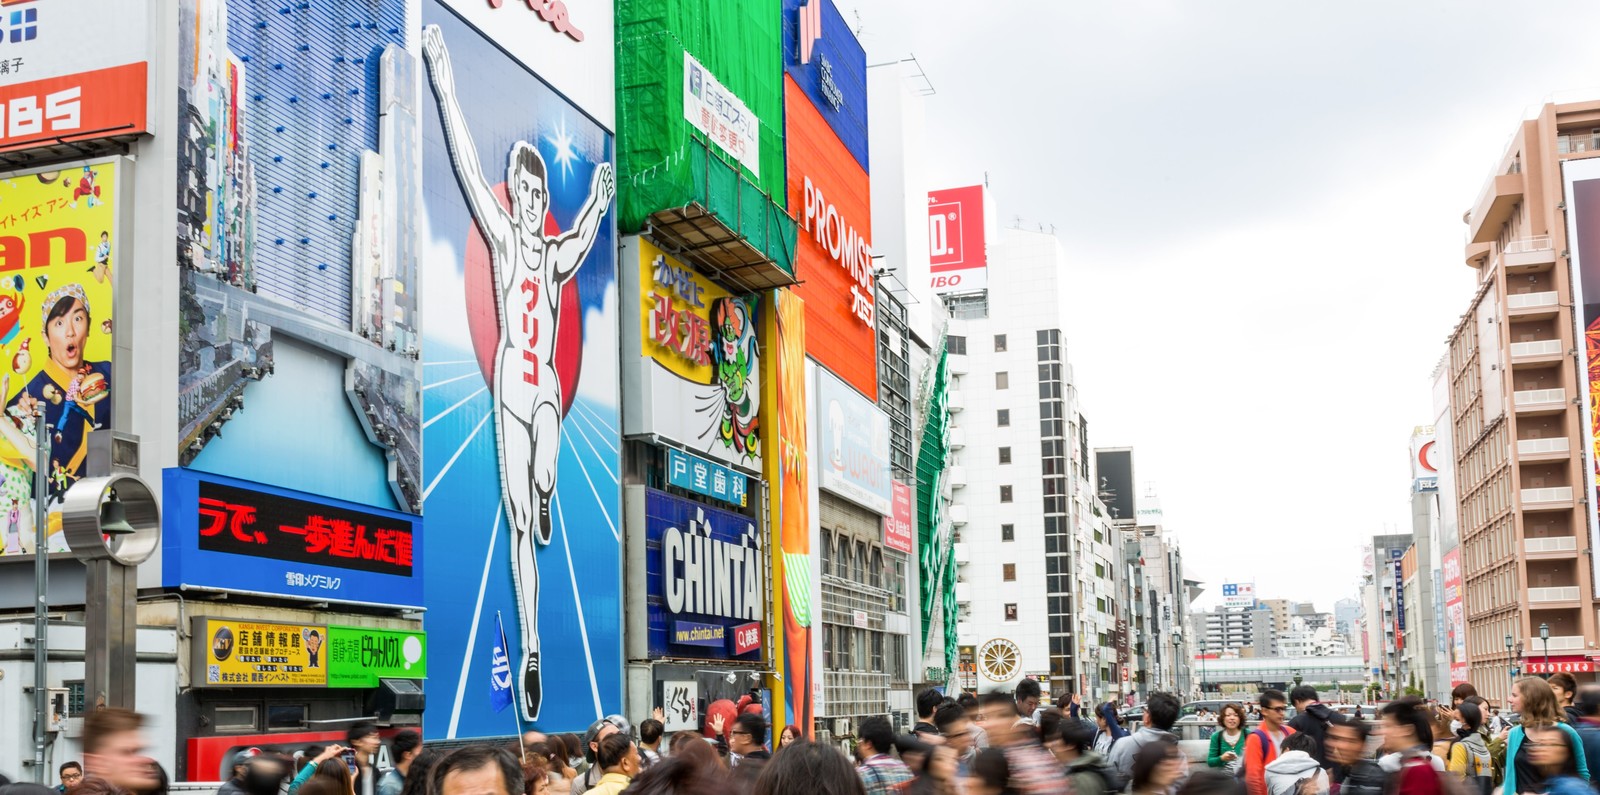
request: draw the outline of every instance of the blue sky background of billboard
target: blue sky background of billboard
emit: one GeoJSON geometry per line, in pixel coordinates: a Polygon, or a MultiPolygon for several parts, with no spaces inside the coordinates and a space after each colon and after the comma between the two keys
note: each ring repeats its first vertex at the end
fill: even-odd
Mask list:
{"type": "MultiPolygon", "coordinates": [[[[759,647],[743,654],[734,654],[734,628],[760,621],[765,614],[764,601],[767,591],[764,575],[765,558],[754,519],[655,490],[647,490],[645,499],[646,579],[650,656],[657,658],[697,658],[721,660],[759,661],[762,655],[759,647]],[[741,572],[726,583],[734,609],[723,611],[734,615],[720,615],[707,611],[685,609],[675,613],[671,611],[667,594],[663,540],[669,529],[676,529],[682,538],[701,536],[734,547],[754,545],[756,550],[753,569],[762,580],[756,584],[757,602],[753,607],[754,617],[739,617],[743,608],[751,607],[741,594],[747,569],[742,566],[736,568],[741,572]],[[675,643],[674,637],[681,624],[720,628],[724,637],[675,643]]],[[[709,592],[724,586],[713,575],[702,578],[709,592]]],[[[685,581],[691,576],[685,563],[680,561],[673,570],[685,581]]],[[[705,566],[700,570],[714,574],[719,570],[714,566],[705,566]]]]}
{"type": "Polygon", "coordinates": [[[842,14],[832,0],[784,0],[783,11],[785,68],[864,170],[870,174],[865,51],[842,14]]]}
{"type": "MultiPolygon", "coordinates": [[[[504,735],[513,729],[511,715],[491,711],[488,696],[495,613],[502,613],[514,662],[521,654],[506,520],[503,512],[491,389],[474,352],[463,265],[473,224],[452,168],[432,90],[423,86],[424,193],[422,290],[426,295],[423,411],[425,507],[440,529],[424,552],[434,570],[456,573],[427,583],[425,628],[430,635],[432,696],[424,727],[429,738],[504,735]]],[[[537,550],[544,703],[538,725],[555,729],[579,729],[602,715],[620,711],[622,683],[620,530],[617,264],[614,207],[607,214],[587,259],[574,276],[580,294],[583,353],[575,400],[562,423],[550,544],[537,550]]],[[[569,228],[589,193],[594,168],[614,158],[612,136],[449,11],[432,1],[424,4],[422,22],[440,26],[457,78],[457,94],[487,179],[493,184],[504,179],[508,154],[519,140],[536,144],[548,167],[551,213],[563,229],[569,228]]],[[[581,319],[563,314],[561,325],[581,319]]]]}
{"type": "MultiPolygon", "coordinates": [[[[323,600],[412,607],[423,606],[423,522],[417,516],[174,466],[163,472],[163,512],[162,575],[164,587],[186,586],[222,590],[239,590],[323,600]],[[201,517],[200,492],[203,483],[213,483],[245,490],[266,501],[275,498],[304,501],[327,507],[332,512],[357,512],[378,517],[409,529],[414,551],[409,576],[275,558],[268,554],[246,555],[200,548],[201,517]]],[[[244,524],[245,529],[270,531],[273,543],[282,543],[287,537],[275,528],[252,528],[244,524]]]]}
{"type": "Polygon", "coordinates": [[[415,57],[406,51],[408,0],[345,0],[289,5],[251,0],[181,0],[179,131],[186,142],[179,157],[180,371],[180,463],[199,469],[385,508],[420,509],[420,436],[416,334],[416,235],[411,226],[394,220],[412,213],[419,162],[414,148],[415,113],[405,113],[416,79],[415,57]],[[303,455],[307,438],[316,438],[319,456],[303,455]],[[390,206],[367,203],[380,194],[390,206]],[[356,261],[381,263],[357,269],[356,261]]]}

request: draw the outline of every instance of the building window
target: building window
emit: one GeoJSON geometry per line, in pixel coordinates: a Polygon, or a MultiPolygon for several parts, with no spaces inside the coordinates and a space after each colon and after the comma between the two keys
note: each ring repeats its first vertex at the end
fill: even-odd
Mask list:
{"type": "Polygon", "coordinates": [[[998,456],[1000,464],[1010,464],[1012,460],[1011,447],[1000,447],[998,456]]]}
{"type": "Polygon", "coordinates": [[[1004,542],[1009,542],[1014,541],[1014,524],[1001,524],[1001,540],[1004,542]]]}
{"type": "Polygon", "coordinates": [[[967,353],[966,344],[966,340],[964,336],[949,335],[947,338],[947,351],[951,354],[965,355],[967,353]]]}
{"type": "Polygon", "coordinates": [[[1012,622],[1018,620],[1018,606],[1014,603],[1008,603],[1004,605],[1005,621],[1012,622]]]}
{"type": "Polygon", "coordinates": [[[995,388],[998,390],[1004,390],[1009,388],[1009,381],[1008,372],[995,372],[995,388]]]}
{"type": "Polygon", "coordinates": [[[1009,409],[997,409],[997,426],[1002,427],[1009,427],[1010,423],[1010,414],[1009,409]]]}
{"type": "Polygon", "coordinates": [[[1002,485],[1000,488],[1000,502],[1005,503],[1009,503],[1013,501],[1013,487],[1010,485],[1002,485]]]}
{"type": "Polygon", "coordinates": [[[1016,581],[1016,565],[1013,563],[1005,563],[1003,566],[1003,580],[1009,582],[1016,581]]]}
{"type": "Polygon", "coordinates": [[[1005,334],[996,334],[994,337],[994,350],[997,352],[1005,352],[1007,349],[1007,338],[1005,334]]]}

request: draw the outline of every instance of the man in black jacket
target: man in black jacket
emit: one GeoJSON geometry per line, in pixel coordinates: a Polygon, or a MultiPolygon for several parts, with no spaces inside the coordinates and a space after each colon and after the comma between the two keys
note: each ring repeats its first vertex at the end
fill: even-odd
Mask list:
{"type": "Polygon", "coordinates": [[[930,686],[917,694],[916,703],[918,719],[912,730],[913,734],[919,735],[919,739],[927,741],[926,735],[938,735],[939,731],[934,720],[935,713],[943,703],[945,699],[942,693],[930,686]]]}
{"type": "Polygon", "coordinates": [[[1297,713],[1288,725],[1298,733],[1305,734],[1316,741],[1316,749],[1309,753],[1322,768],[1329,767],[1324,746],[1327,728],[1334,714],[1333,710],[1320,703],[1317,692],[1314,687],[1307,685],[1298,685],[1290,692],[1290,699],[1297,713]]]}

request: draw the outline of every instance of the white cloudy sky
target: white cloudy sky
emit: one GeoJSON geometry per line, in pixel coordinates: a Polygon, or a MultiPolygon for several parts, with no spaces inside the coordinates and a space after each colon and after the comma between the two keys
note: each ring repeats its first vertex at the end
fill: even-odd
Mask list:
{"type": "Polygon", "coordinates": [[[1158,486],[1168,526],[1181,540],[1190,576],[1209,582],[1255,579],[1260,596],[1315,600],[1323,609],[1355,590],[1363,540],[1392,528],[1409,532],[1407,441],[1413,426],[1432,421],[1430,375],[1473,286],[1463,259],[1464,214],[1522,114],[1550,98],[1600,97],[1600,5],[1572,0],[1512,4],[1479,0],[1288,2],[1272,0],[1007,0],[838,0],[858,22],[870,63],[916,54],[938,91],[927,104],[929,149],[940,184],[971,184],[987,173],[1003,219],[1055,225],[1072,261],[1070,346],[1094,446],[1134,445],[1139,479],[1158,486]]]}

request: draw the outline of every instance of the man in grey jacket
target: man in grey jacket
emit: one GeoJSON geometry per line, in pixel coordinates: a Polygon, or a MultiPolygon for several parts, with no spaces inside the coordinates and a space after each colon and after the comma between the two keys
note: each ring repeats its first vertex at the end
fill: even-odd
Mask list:
{"type": "MultiPolygon", "coordinates": [[[[1115,743],[1108,754],[1110,763],[1124,782],[1131,780],[1134,761],[1140,749],[1162,737],[1167,737],[1176,742],[1179,738],[1171,731],[1181,712],[1181,704],[1174,695],[1163,692],[1154,692],[1148,696],[1141,725],[1137,731],[1115,743]]],[[[1186,773],[1174,785],[1175,790],[1187,777],[1186,773]]],[[[1188,768],[1187,759],[1184,759],[1184,771],[1188,768]]]]}

